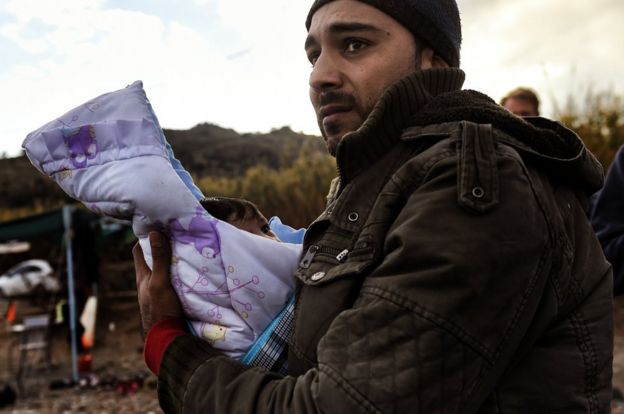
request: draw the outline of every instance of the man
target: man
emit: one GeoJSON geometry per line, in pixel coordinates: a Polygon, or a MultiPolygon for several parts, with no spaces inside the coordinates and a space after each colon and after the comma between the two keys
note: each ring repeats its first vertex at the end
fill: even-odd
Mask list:
{"type": "Polygon", "coordinates": [[[592,212],[592,222],[597,235],[603,247],[606,257],[613,264],[614,284],[614,295],[624,294],[624,200],[622,196],[624,189],[624,146],[621,146],[617,153],[607,175],[604,187],[595,197],[592,212]]]}
{"type": "Polygon", "coordinates": [[[509,92],[501,101],[501,105],[514,114],[522,117],[539,116],[539,107],[540,103],[537,95],[532,89],[520,87],[509,92]]]}
{"type": "Polygon", "coordinates": [[[152,327],[146,342],[146,359],[159,376],[159,398],[165,412],[286,412],[290,413],[431,412],[602,412],[608,409],[611,391],[612,327],[611,272],[585,214],[586,198],[600,186],[603,172],[575,134],[552,122],[537,117],[528,122],[513,116],[482,94],[460,90],[465,75],[458,69],[461,34],[459,16],[455,0],[316,0],[308,14],[305,50],[313,67],[310,79],[310,95],[328,151],[335,155],[340,178],[322,215],[308,228],[297,278],[294,327],[289,345],[288,376],[282,376],[223,357],[206,343],[182,332],[179,305],[168,283],[169,253],[164,237],[152,233],[154,264],[150,273],[137,248],[135,252],[139,297],[145,329],[152,327]]]}

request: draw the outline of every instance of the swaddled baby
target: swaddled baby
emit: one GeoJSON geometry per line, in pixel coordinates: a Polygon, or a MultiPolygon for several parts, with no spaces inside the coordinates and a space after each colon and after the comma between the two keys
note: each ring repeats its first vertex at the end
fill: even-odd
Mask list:
{"type": "Polygon", "coordinates": [[[113,217],[130,220],[143,250],[147,263],[151,266],[150,246],[147,237],[149,231],[160,230],[169,235],[172,246],[172,283],[194,332],[212,343],[214,347],[235,358],[242,358],[290,300],[294,287],[294,274],[301,251],[300,244],[282,243],[269,236],[268,228],[263,224],[258,234],[242,230],[224,220],[220,220],[206,211],[200,202],[203,197],[186,172],[174,157],[140,82],[135,82],[127,88],[98,97],[72,110],[28,135],[22,146],[33,165],[56,181],[67,194],[83,203],[94,212],[113,217]]]}

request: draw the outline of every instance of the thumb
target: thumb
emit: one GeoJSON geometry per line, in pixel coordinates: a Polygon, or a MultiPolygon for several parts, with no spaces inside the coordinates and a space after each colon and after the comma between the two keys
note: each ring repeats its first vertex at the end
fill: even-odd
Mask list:
{"type": "Polygon", "coordinates": [[[161,232],[150,232],[148,236],[149,238],[153,261],[152,275],[152,279],[151,283],[160,285],[164,282],[169,283],[169,277],[171,262],[171,249],[170,244],[166,237],[161,232]]]}
{"type": "Polygon", "coordinates": [[[132,251],[135,269],[136,277],[136,284],[138,288],[144,278],[148,277],[151,273],[151,269],[146,264],[140,244],[137,242],[133,248],[132,251]]]}

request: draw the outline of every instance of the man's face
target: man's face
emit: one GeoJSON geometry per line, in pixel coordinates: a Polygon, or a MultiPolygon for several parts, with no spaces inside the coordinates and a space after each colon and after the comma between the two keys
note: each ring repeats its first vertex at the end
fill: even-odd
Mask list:
{"type": "Polygon", "coordinates": [[[523,99],[510,98],[505,101],[504,107],[508,110],[514,114],[522,117],[533,116],[538,116],[537,110],[531,102],[523,99]]]}
{"type": "Polygon", "coordinates": [[[335,0],[323,6],[314,14],[305,44],[306,53],[313,67],[310,77],[310,98],[316,113],[318,123],[330,154],[335,155],[337,146],[344,135],[359,128],[367,117],[387,87],[416,70],[416,44],[412,34],[394,19],[373,7],[355,0],[335,0]]]}

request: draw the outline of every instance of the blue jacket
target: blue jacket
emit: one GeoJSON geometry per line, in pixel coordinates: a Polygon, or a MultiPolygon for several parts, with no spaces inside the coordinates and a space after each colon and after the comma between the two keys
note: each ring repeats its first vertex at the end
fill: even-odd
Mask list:
{"type": "Polygon", "coordinates": [[[606,257],[613,264],[614,286],[614,295],[624,294],[624,145],[619,150],[607,175],[605,184],[602,190],[595,195],[591,218],[594,229],[602,245],[606,257]]]}

